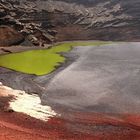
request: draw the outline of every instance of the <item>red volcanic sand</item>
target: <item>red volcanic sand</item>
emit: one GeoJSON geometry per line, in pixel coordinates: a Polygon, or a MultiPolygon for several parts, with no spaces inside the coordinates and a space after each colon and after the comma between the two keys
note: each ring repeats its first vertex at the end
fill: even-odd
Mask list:
{"type": "Polygon", "coordinates": [[[20,113],[16,113],[0,112],[0,140],[64,140],[62,139],[69,140],[75,140],[79,139],[84,140],[140,140],[140,115],[125,115],[121,116],[121,115],[113,117],[108,115],[104,115],[93,113],[94,114],[77,113],[73,113],[69,119],[55,118],[51,118],[48,122],[44,122],[30,117],[26,115],[20,113]]]}
{"type": "Polygon", "coordinates": [[[80,139],[81,140],[140,140],[140,114],[120,114],[116,115],[108,114],[102,114],[92,113],[80,112],[76,113],[72,112],[73,113],[62,111],[64,112],[62,116],[58,118],[57,117],[53,117],[48,120],[50,121],[45,122],[36,119],[21,113],[11,112],[6,111],[5,113],[5,109],[8,107],[8,103],[12,97],[9,97],[9,92],[4,92],[6,91],[2,88],[1,87],[0,94],[0,140],[76,140],[80,139]]]}

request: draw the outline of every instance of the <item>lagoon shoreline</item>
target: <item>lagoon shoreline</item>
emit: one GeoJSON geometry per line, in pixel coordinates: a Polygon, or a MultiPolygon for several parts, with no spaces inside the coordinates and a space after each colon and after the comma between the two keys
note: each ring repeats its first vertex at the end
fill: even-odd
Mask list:
{"type": "MultiPolygon", "coordinates": [[[[26,139],[27,140],[37,139],[38,140],[52,140],[56,139],[61,140],[66,139],[75,140],[79,139],[88,140],[93,140],[93,138],[96,140],[101,140],[105,138],[109,140],[116,139],[116,140],[121,139],[125,140],[132,139],[139,140],[140,134],[140,114],[111,114],[93,113],[95,112],[90,113],[82,111],[80,112],[71,111],[65,115],[64,109],[60,110],[64,113],[63,116],[56,116],[52,117],[46,122],[31,117],[22,113],[12,112],[4,108],[0,113],[0,133],[1,131],[0,138],[2,140],[18,140],[19,138],[22,140],[26,139]]],[[[11,87],[14,89],[23,90],[31,94],[33,93],[38,94],[46,92],[42,87],[46,86],[47,82],[52,79],[55,75],[68,66],[79,56],[75,55],[72,55],[73,58],[71,60],[71,52],[66,55],[68,61],[65,63],[54,72],[49,75],[39,76],[25,74],[4,68],[0,68],[1,73],[0,75],[2,83],[6,86],[11,87]]],[[[4,104],[8,104],[10,100],[7,98],[0,98],[0,102],[2,99],[4,104]]],[[[6,90],[1,93],[8,92],[6,90]]]]}

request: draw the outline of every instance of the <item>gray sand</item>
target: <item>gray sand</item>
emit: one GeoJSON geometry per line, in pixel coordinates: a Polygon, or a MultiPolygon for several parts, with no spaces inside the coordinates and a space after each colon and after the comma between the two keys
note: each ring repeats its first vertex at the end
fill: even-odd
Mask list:
{"type": "Polygon", "coordinates": [[[76,55],[80,56],[78,59],[66,68],[55,75],[53,79],[46,85],[47,93],[43,94],[41,99],[44,104],[48,104],[53,107],[59,109],[57,108],[73,109],[71,110],[82,111],[80,110],[93,112],[114,113],[140,113],[140,43],[121,43],[119,44],[109,45],[98,47],[77,47],[70,53],[76,55]]]}

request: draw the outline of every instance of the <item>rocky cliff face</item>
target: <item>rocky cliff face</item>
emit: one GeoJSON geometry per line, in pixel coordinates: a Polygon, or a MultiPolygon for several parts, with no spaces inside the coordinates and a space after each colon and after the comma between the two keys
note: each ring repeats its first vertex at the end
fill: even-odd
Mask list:
{"type": "Polygon", "coordinates": [[[139,0],[95,0],[27,0],[0,0],[0,21],[1,25],[6,25],[11,26],[23,34],[29,40],[34,44],[39,45],[51,43],[56,41],[75,40],[86,40],[90,39],[107,40],[131,40],[136,41],[140,40],[140,8],[139,10],[140,4],[139,0]]]}

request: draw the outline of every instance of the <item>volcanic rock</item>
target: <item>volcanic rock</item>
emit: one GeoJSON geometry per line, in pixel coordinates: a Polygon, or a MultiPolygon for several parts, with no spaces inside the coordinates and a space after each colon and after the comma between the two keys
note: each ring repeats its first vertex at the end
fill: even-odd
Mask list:
{"type": "Polygon", "coordinates": [[[17,0],[0,0],[0,21],[1,25],[6,25],[14,27],[18,31],[24,33],[28,40],[28,35],[31,35],[35,37],[39,43],[34,43],[34,40],[32,43],[37,45],[40,44],[50,44],[53,42],[59,41],[80,40],[112,40],[135,41],[140,41],[140,27],[139,29],[140,21],[140,1],[138,0],[95,0],[35,0],[29,0],[31,1],[24,0],[20,0],[20,2],[17,0]],[[40,31],[43,32],[39,35],[37,35],[36,31],[40,31]]]}
{"type": "Polygon", "coordinates": [[[17,32],[17,31],[10,27],[6,26],[0,26],[0,46],[6,46],[15,45],[23,41],[24,40],[24,36],[20,33],[17,32]]]}

